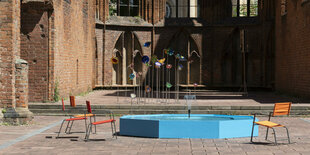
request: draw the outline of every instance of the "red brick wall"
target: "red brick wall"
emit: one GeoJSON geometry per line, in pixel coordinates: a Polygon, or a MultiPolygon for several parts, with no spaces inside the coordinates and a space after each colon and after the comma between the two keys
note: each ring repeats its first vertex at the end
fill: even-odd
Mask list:
{"type": "Polygon", "coordinates": [[[48,12],[43,3],[33,3],[29,4],[23,4],[21,11],[21,58],[27,61],[29,66],[29,95],[30,101],[44,101],[48,100],[48,93],[49,88],[48,87],[49,78],[48,69],[49,60],[48,56],[49,48],[48,40],[49,42],[48,12]]]}
{"type": "Polygon", "coordinates": [[[111,61],[113,50],[117,41],[120,36],[122,32],[116,31],[108,31],[108,30],[104,32],[105,38],[104,46],[103,63],[103,78],[104,80],[103,85],[112,85],[112,65],[111,61]]]}
{"type": "MultiPolygon", "coordinates": [[[[179,42],[180,44],[185,41],[178,38],[180,32],[194,41],[197,46],[199,54],[202,58],[201,75],[201,83],[211,87],[240,87],[242,83],[242,55],[240,49],[240,44],[239,40],[240,36],[240,29],[235,26],[209,27],[172,27],[166,26],[168,27],[155,27],[154,46],[154,51],[158,57],[162,57],[162,50],[169,47],[171,43],[179,42]],[[177,41],[172,41],[173,37],[177,37],[177,41]]],[[[249,87],[272,87],[273,81],[273,76],[267,76],[273,74],[273,68],[269,59],[272,58],[272,51],[267,46],[268,39],[263,40],[263,38],[266,34],[262,32],[262,25],[253,25],[246,27],[248,42],[247,65],[247,82],[249,87]]],[[[105,31],[104,51],[104,85],[107,86],[111,85],[112,73],[112,65],[110,61],[115,44],[120,34],[126,31],[131,31],[135,33],[141,45],[148,41],[152,41],[152,28],[148,27],[137,27],[123,26],[117,28],[109,25],[105,31]]],[[[151,53],[151,46],[149,47],[142,47],[143,54],[148,55],[151,53]]],[[[266,30],[267,35],[270,32],[266,30]]]]}
{"type": "Polygon", "coordinates": [[[310,36],[310,3],[301,4],[302,0],[296,1],[288,0],[287,6],[287,14],[281,17],[281,0],[277,0],[276,3],[276,60],[275,58],[276,66],[276,73],[275,82],[276,90],[292,94],[309,97],[310,87],[310,36]]]}
{"type": "Polygon", "coordinates": [[[96,66],[96,85],[102,85],[103,81],[103,29],[96,29],[96,60],[95,58],[96,66]]]}
{"type": "Polygon", "coordinates": [[[68,1],[56,0],[53,4],[54,10],[53,14],[54,18],[54,29],[52,30],[55,34],[54,41],[54,82],[58,82],[59,84],[58,88],[62,97],[66,97],[70,94],[75,95],[93,89],[95,82],[95,72],[94,68],[95,48],[95,4],[93,0],[68,1]]]}
{"type": "Polygon", "coordinates": [[[0,107],[15,107],[15,60],[19,57],[20,41],[20,14],[19,10],[20,6],[20,0],[9,0],[5,1],[0,1],[0,59],[0,107]]]}

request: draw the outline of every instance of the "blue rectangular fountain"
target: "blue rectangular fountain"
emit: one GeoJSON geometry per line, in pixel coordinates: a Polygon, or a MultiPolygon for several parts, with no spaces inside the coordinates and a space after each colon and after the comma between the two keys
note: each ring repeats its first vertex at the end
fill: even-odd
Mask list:
{"type": "MultiPolygon", "coordinates": [[[[161,138],[203,138],[210,139],[231,138],[246,137],[250,137],[251,135],[253,120],[252,116],[221,115],[199,114],[192,114],[190,119],[187,114],[159,114],[157,115],[128,115],[120,117],[120,134],[128,136],[148,137],[161,138]]],[[[254,136],[258,136],[258,128],[256,125],[254,128],[254,136]]]]}

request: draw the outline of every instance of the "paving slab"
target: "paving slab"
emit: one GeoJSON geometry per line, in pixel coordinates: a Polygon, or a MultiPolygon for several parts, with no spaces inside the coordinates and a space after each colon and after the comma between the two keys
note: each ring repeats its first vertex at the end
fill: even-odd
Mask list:
{"type": "MultiPolygon", "coordinates": [[[[99,125],[97,129],[97,134],[91,134],[91,141],[87,142],[83,140],[85,133],[77,132],[85,130],[83,121],[75,122],[72,129],[73,133],[65,136],[79,136],[73,141],[69,138],[56,139],[55,137],[60,126],[59,122],[66,117],[52,116],[35,116],[34,120],[29,125],[23,126],[0,126],[0,148],[0,154],[113,154],[162,154],[215,154],[219,155],[226,154],[247,154],[245,155],[257,154],[310,154],[310,121],[310,117],[282,117],[272,119],[276,122],[281,122],[289,127],[292,144],[288,144],[284,141],[278,145],[271,143],[273,137],[270,133],[269,141],[265,141],[264,137],[266,129],[262,127],[259,128],[259,137],[255,137],[254,140],[262,143],[250,143],[250,138],[214,139],[163,139],[120,136],[116,139],[111,135],[110,125],[99,125]],[[30,135],[26,138],[18,141],[15,140],[26,135],[30,135]],[[10,142],[15,142],[8,145],[4,145],[10,142]],[[46,136],[52,136],[52,138],[46,138],[46,136]]],[[[286,131],[279,128],[276,130],[278,138],[286,138],[286,131]]],[[[98,117],[97,120],[107,119],[105,117],[98,117]]],[[[119,126],[119,118],[117,118],[117,129],[119,126]]],[[[268,119],[264,117],[259,117],[260,120],[268,119]]]]}

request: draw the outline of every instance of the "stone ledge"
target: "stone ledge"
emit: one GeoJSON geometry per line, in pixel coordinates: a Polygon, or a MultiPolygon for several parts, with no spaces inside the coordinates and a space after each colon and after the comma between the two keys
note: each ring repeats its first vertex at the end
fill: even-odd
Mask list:
{"type": "Polygon", "coordinates": [[[6,112],[4,113],[3,122],[6,122],[14,125],[21,124],[26,124],[33,119],[33,113],[27,108],[8,108],[6,112]]]}

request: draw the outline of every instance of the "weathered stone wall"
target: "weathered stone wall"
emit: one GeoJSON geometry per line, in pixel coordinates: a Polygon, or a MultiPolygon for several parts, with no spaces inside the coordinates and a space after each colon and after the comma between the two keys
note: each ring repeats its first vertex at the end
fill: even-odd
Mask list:
{"type": "Polygon", "coordinates": [[[310,37],[310,1],[297,1],[287,0],[287,12],[285,15],[281,15],[281,0],[277,0],[276,3],[276,56],[275,60],[276,64],[276,78],[275,82],[276,90],[283,92],[301,96],[305,96],[310,97],[309,93],[310,91],[310,37]]]}

